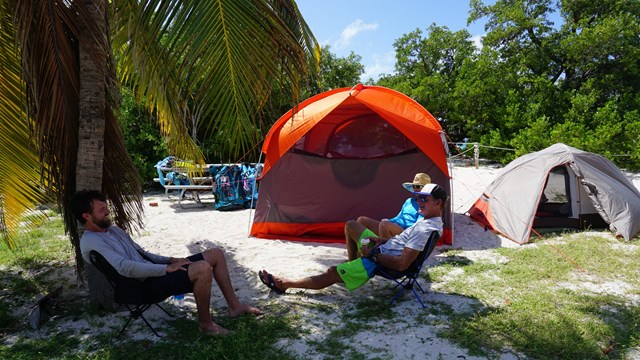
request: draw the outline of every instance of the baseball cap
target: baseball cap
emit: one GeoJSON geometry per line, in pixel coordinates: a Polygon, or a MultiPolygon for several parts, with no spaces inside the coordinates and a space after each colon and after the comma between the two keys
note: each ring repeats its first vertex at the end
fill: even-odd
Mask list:
{"type": "Polygon", "coordinates": [[[420,195],[427,195],[432,197],[435,199],[439,199],[443,201],[443,202],[447,200],[447,194],[445,190],[439,185],[437,184],[432,183],[428,184],[425,184],[420,191],[416,192],[414,190],[413,194],[420,195]]]}

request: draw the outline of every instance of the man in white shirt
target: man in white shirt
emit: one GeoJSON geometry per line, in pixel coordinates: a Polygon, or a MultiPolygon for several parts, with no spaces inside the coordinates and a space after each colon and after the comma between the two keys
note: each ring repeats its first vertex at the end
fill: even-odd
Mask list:
{"type": "Polygon", "coordinates": [[[89,253],[93,250],[99,253],[123,276],[142,280],[167,296],[193,292],[196,304],[201,333],[208,335],[228,334],[228,330],[212,321],[210,310],[210,303],[212,282],[215,278],[228,305],[228,316],[233,317],[248,313],[258,315],[262,313],[259,309],[240,302],[233,289],[224,254],[221,249],[215,248],[184,258],[177,258],[162,256],[145,251],[123,230],[111,224],[110,214],[106,199],[99,191],[85,190],[75,194],[71,201],[73,214],[86,227],[80,242],[80,248],[84,260],[89,264],[89,253]]]}
{"type": "Polygon", "coordinates": [[[353,291],[365,283],[374,276],[375,270],[378,266],[397,271],[404,271],[413,263],[425,246],[432,232],[437,231],[441,236],[443,227],[441,215],[447,200],[447,195],[444,189],[436,184],[426,184],[418,191],[414,191],[419,207],[419,213],[423,215],[422,219],[396,236],[386,239],[376,237],[375,233],[354,221],[349,221],[345,226],[345,231],[347,250],[349,261],[329,268],[326,272],[318,275],[296,280],[276,277],[264,270],[259,272],[259,278],[268,287],[278,293],[283,293],[290,288],[321,289],[336,283],[344,283],[349,290],[353,291]],[[369,246],[362,246],[361,241],[367,238],[376,245],[372,250],[369,246]]]}

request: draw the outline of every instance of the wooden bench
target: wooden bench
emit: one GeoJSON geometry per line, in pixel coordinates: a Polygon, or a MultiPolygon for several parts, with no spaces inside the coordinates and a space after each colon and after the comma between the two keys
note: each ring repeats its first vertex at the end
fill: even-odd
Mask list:
{"type": "Polygon", "coordinates": [[[183,207],[181,202],[183,199],[187,191],[192,191],[192,198],[196,203],[204,205],[201,200],[199,196],[199,191],[208,190],[212,191],[213,195],[213,190],[214,184],[207,185],[165,185],[165,194],[170,190],[179,190],[178,200],[178,204],[183,207]]]}

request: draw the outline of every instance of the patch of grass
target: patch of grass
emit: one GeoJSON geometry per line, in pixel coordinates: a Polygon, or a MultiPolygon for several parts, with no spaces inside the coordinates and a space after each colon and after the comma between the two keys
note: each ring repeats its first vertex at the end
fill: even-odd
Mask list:
{"type": "MultiPolygon", "coordinates": [[[[477,260],[465,257],[464,251],[455,249],[443,252],[438,264],[426,268],[422,277],[432,283],[431,288],[450,300],[430,301],[429,294],[423,298],[427,307],[407,316],[385,300],[395,293],[387,285],[372,297],[337,304],[334,297],[315,294],[300,293],[288,295],[301,301],[285,303],[274,298],[263,307],[268,315],[259,317],[221,318],[215,320],[235,332],[231,336],[210,338],[199,335],[196,321],[181,317],[156,327],[167,335],[158,341],[134,340],[126,335],[115,339],[121,324],[113,324],[76,292],[61,300],[61,316],[88,320],[88,326],[106,328],[104,332],[87,340],[83,335],[57,328],[53,320],[39,334],[47,334],[40,338],[16,335],[26,327],[24,317],[12,317],[15,308],[32,303],[36,296],[58,285],[75,286],[60,277],[73,268],[73,252],[59,218],[54,218],[21,239],[15,252],[0,246],[0,335],[5,335],[0,347],[0,359],[62,358],[67,359],[129,359],[148,358],[171,359],[198,358],[249,359],[292,359],[309,354],[294,354],[273,345],[311,335],[312,327],[324,329],[319,340],[306,340],[311,350],[328,359],[393,359],[394,352],[381,346],[366,349],[359,345],[360,336],[390,328],[394,324],[437,327],[439,336],[467,349],[470,354],[490,358],[499,358],[503,352],[511,352],[522,358],[622,359],[626,357],[625,350],[640,347],[640,310],[634,302],[640,292],[640,245],[636,242],[619,242],[610,238],[571,234],[537,240],[534,244],[516,248],[501,248],[485,251],[501,258],[496,263],[490,256],[477,260]],[[335,319],[321,324],[326,314],[335,314],[335,319]],[[463,307],[455,303],[456,298],[462,299],[463,307]]],[[[405,294],[399,301],[416,302],[412,294],[405,294]]]]}
{"type": "Polygon", "coordinates": [[[325,337],[320,340],[309,342],[317,352],[322,354],[328,359],[363,359],[370,358],[361,352],[361,347],[360,342],[355,339],[356,335],[370,331],[378,332],[380,328],[379,322],[395,318],[393,310],[386,302],[382,302],[378,299],[370,298],[362,298],[346,306],[339,307],[335,310],[340,313],[340,321],[334,325],[324,324],[329,329],[325,337]]]}
{"type": "MultiPolygon", "coordinates": [[[[59,278],[50,278],[53,271],[57,268],[72,266],[72,248],[68,239],[64,235],[63,223],[60,217],[53,216],[35,228],[20,232],[15,242],[15,249],[9,249],[3,242],[0,249],[0,328],[3,333],[26,325],[26,314],[15,314],[17,309],[27,307],[34,302],[37,296],[48,293],[61,283],[59,278]]],[[[24,223],[33,223],[30,219],[24,223]]]]}
{"type": "Polygon", "coordinates": [[[3,300],[1,301],[0,302],[0,329],[4,329],[10,327],[15,321],[15,320],[11,313],[11,308],[7,302],[3,300]]]}
{"type": "MultiPolygon", "coordinates": [[[[472,354],[485,355],[489,352],[499,352],[509,348],[533,358],[553,357],[558,358],[617,358],[622,355],[615,350],[638,346],[637,334],[640,329],[640,311],[622,296],[598,292],[604,284],[623,281],[634,289],[640,288],[640,280],[636,278],[640,270],[640,264],[630,259],[638,259],[638,245],[622,246],[605,238],[598,238],[570,235],[555,243],[539,241],[537,245],[514,249],[502,248],[494,250],[509,260],[503,264],[489,264],[481,261],[468,264],[461,268],[462,274],[440,285],[447,291],[478,299],[490,305],[479,311],[469,313],[461,312],[450,316],[451,326],[439,333],[469,349],[472,354]]],[[[429,270],[437,275],[432,277],[444,281],[442,266],[450,269],[451,265],[446,262],[429,270]]]]}
{"type": "Polygon", "coordinates": [[[18,266],[24,269],[36,270],[53,262],[67,262],[73,259],[73,251],[68,237],[64,236],[64,226],[61,216],[49,217],[50,221],[43,222],[40,226],[20,234],[16,240],[15,249],[10,249],[3,243],[0,244],[0,264],[6,267],[18,266]]]}
{"type": "Polygon", "coordinates": [[[82,345],[79,337],[68,334],[57,334],[47,339],[30,339],[24,338],[12,346],[0,346],[0,358],[7,359],[60,358],[99,359],[140,359],[144,358],[169,359],[188,359],[193,358],[216,359],[294,359],[295,357],[289,353],[273,346],[278,339],[297,336],[296,330],[285,317],[265,316],[258,318],[251,316],[244,316],[236,319],[226,319],[220,323],[234,332],[228,336],[210,337],[201,335],[198,331],[196,322],[184,319],[170,320],[162,330],[167,334],[164,338],[156,342],[145,340],[128,340],[126,334],[121,338],[112,337],[119,329],[109,334],[105,334],[94,337],[91,343],[82,345]]]}
{"type": "Polygon", "coordinates": [[[0,345],[0,356],[4,359],[33,359],[58,358],[65,357],[63,358],[79,359],[83,357],[74,350],[80,346],[80,340],[77,338],[69,337],[62,334],[53,334],[52,336],[36,339],[21,339],[15,344],[11,346],[6,346],[0,345]]]}

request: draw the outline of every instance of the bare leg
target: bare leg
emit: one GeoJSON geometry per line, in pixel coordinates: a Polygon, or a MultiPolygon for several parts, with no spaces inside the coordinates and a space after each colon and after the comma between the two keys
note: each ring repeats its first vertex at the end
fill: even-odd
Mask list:
{"type": "MultiPolygon", "coordinates": [[[[321,274],[296,280],[286,279],[272,276],[275,285],[279,290],[285,291],[290,288],[318,289],[322,289],[339,282],[343,282],[339,275],[335,266],[334,266],[327,269],[327,271],[321,274]]],[[[264,269],[261,273],[264,278],[267,278],[269,273],[264,269]]]]}
{"type": "Polygon", "coordinates": [[[259,315],[263,312],[259,309],[240,302],[235,293],[232,285],[224,253],[219,248],[215,248],[204,251],[203,254],[205,261],[211,265],[213,275],[228,305],[228,316],[233,317],[248,313],[259,315]]]}
{"type": "Polygon", "coordinates": [[[361,216],[357,218],[356,222],[362,225],[366,228],[372,231],[377,235],[380,236],[379,231],[378,233],[380,221],[365,216],[361,216]]]}
{"type": "Polygon", "coordinates": [[[356,259],[360,256],[357,246],[360,237],[365,229],[363,225],[355,221],[350,220],[345,223],[345,235],[348,258],[349,261],[356,259]]]}
{"type": "Polygon", "coordinates": [[[191,264],[188,269],[188,275],[193,284],[193,292],[196,303],[200,331],[208,335],[227,334],[228,330],[213,322],[209,310],[211,294],[211,287],[212,277],[211,266],[207,263],[203,261],[199,261],[191,264]]]}
{"type": "Polygon", "coordinates": [[[396,235],[401,233],[404,229],[400,226],[394,223],[390,222],[386,220],[384,220],[379,223],[379,230],[378,235],[379,233],[380,238],[387,239],[388,239],[396,235]]]}

